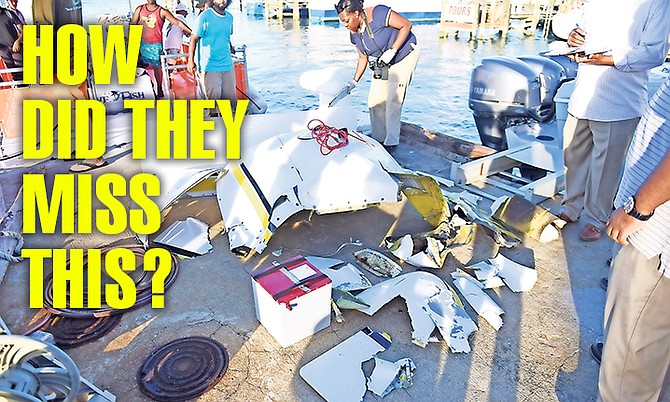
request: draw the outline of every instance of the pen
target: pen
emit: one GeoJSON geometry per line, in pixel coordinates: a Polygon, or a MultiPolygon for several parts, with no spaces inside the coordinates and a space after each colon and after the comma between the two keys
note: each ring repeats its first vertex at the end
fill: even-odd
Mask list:
{"type": "MultiPolygon", "coordinates": [[[[579,32],[575,32],[583,38],[585,38],[585,35],[579,32]]],[[[581,29],[580,25],[577,23],[575,24],[576,28],[577,29],[581,29]]]]}

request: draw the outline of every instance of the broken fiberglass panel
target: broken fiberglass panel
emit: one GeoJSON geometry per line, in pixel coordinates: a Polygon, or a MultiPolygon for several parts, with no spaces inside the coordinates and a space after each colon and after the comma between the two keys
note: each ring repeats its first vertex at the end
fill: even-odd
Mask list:
{"type": "Polygon", "coordinates": [[[451,289],[438,277],[429,273],[417,271],[401,275],[385,281],[371,287],[358,294],[357,297],[365,301],[371,307],[359,310],[371,316],[397,296],[401,296],[405,300],[412,325],[412,342],[422,347],[426,346],[432,333],[437,325],[445,341],[453,352],[469,352],[468,336],[478,328],[454,297],[451,289]]]}
{"type": "Polygon", "coordinates": [[[356,267],[350,263],[338,259],[313,256],[306,256],[305,259],[324,273],[332,280],[332,287],[345,291],[349,291],[365,289],[371,286],[371,284],[367,277],[356,267]]]}
{"type": "Polygon", "coordinates": [[[209,240],[209,228],[207,224],[195,218],[190,217],[182,221],[176,221],[157,236],[154,240],[155,243],[167,246],[173,251],[179,254],[191,257],[208,253],[212,250],[212,246],[209,240]]]}
{"type": "Polygon", "coordinates": [[[375,158],[366,142],[350,137],[348,145],[335,150],[327,156],[322,155],[315,140],[311,139],[303,132],[284,134],[279,137],[304,182],[299,188],[299,197],[305,208],[322,213],[361,209],[375,203],[398,201],[398,185],[395,179],[381,167],[379,161],[375,158]]]}
{"type": "Polygon", "coordinates": [[[165,180],[161,175],[161,194],[155,200],[157,206],[162,211],[173,203],[183,195],[190,189],[207,178],[221,171],[222,167],[213,167],[209,168],[175,169],[169,174],[164,174],[165,180]]]}
{"type": "Polygon", "coordinates": [[[362,369],[362,363],[370,359],[376,354],[390,348],[391,341],[388,335],[365,328],[345,340],[339,344],[303,366],[299,372],[301,377],[327,401],[332,402],[346,402],[361,401],[367,389],[365,375],[362,369]]]}
{"type": "Polygon", "coordinates": [[[498,274],[512,291],[517,292],[523,292],[530,291],[534,286],[537,280],[537,270],[522,265],[507,258],[503,254],[498,254],[495,258],[489,261],[495,265],[498,270],[498,274]]]}
{"type": "Polygon", "coordinates": [[[370,156],[365,144],[354,141],[326,156],[322,156],[315,141],[310,138],[302,138],[296,133],[290,133],[261,142],[255,152],[246,155],[239,161],[228,163],[225,168],[226,173],[217,183],[217,197],[225,226],[228,231],[231,250],[252,250],[262,252],[277,227],[293,214],[303,209],[331,212],[358,209],[384,201],[395,202],[398,198],[398,186],[396,180],[381,168],[380,163],[366,159],[370,156]]]}
{"type": "Polygon", "coordinates": [[[451,275],[453,279],[454,286],[458,289],[475,311],[487,321],[494,329],[499,330],[503,323],[501,315],[505,313],[496,302],[482,290],[484,286],[470,275],[462,272],[453,272],[451,275]]]}
{"type": "Polygon", "coordinates": [[[400,388],[408,388],[413,385],[412,379],[414,371],[416,367],[413,361],[409,358],[405,358],[392,362],[374,356],[375,366],[367,382],[367,389],[377,395],[383,397],[395,389],[400,388]]]}

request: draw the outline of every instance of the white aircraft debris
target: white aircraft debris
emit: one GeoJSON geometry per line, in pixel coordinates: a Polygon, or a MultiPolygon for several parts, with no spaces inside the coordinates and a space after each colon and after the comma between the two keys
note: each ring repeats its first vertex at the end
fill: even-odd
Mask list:
{"type": "Polygon", "coordinates": [[[193,217],[190,217],[182,221],[176,221],[172,224],[157,237],[154,240],[155,243],[163,245],[177,254],[188,257],[192,257],[206,254],[212,251],[212,246],[210,242],[208,230],[209,228],[207,224],[193,217]]]}
{"type": "Polygon", "coordinates": [[[465,244],[471,241],[474,233],[474,226],[468,224],[458,227],[446,222],[441,222],[436,229],[428,232],[419,233],[414,235],[408,234],[401,237],[388,237],[385,239],[386,245],[397,258],[417,267],[432,268],[437,269],[442,267],[449,252],[452,248],[465,244]]]}
{"type": "Polygon", "coordinates": [[[357,268],[352,264],[338,259],[313,256],[306,256],[305,259],[324,273],[331,279],[333,289],[339,289],[345,291],[351,291],[369,288],[371,284],[367,277],[357,268]]]}
{"type": "Polygon", "coordinates": [[[454,285],[478,314],[484,318],[496,331],[499,330],[503,323],[501,315],[505,313],[494,300],[483,291],[483,285],[471,276],[461,271],[451,273],[454,285]]]}
{"type": "Polygon", "coordinates": [[[365,374],[362,369],[362,363],[370,359],[376,354],[389,348],[391,344],[390,335],[374,331],[369,328],[365,328],[355,334],[302,367],[299,372],[301,377],[328,402],[344,402],[361,401],[367,390],[365,374]]]}
{"type": "MultiPolygon", "coordinates": [[[[377,203],[398,201],[399,193],[398,181],[382,165],[374,150],[382,146],[372,139],[352,134],[346,146],[333,150],[327,156],[321,155],[319,144],[311,138],[310,133],[305,131],[279,135],[256,144],[252,152],[243,153],[242,160],[229,162],[224,169],[225,174],[217,181],[217,196],[222,217],[227,230],[231,250],[243,255],[253,251],[262,252],[276,229],[292,215],[302,210],[311,210],[320,213],[330,213],[363,209],[377,203]]],[[[394,171],[403,171],[397,165],[394,171]]]]}
{"type": "Polygon", "coordinates": [[[412,386],[413,372],[416,367],[413,361],[409,358],[404,358],[394,362],[387,361],[374,356],[375,366],[367,382],[367,389],[382,398],[395,389],[408,388],[412,386]]]}
{"type": "Polygon", "coordinates": [[[523,292],[530,291],[534,286],[537,280],[537,270],[524,266],[513,261],[505,257],[500,253],[493,259],[489,259],[488,262],[481,262],[470,267],[475,269],[475,274],[478,280],[484,283],[484,288],[489,288],[501,286],[501,279],[513,292],[523,292]]]}
{"type": "Polygon", "coordinates": [[[433,274],[418,271],[401,275],[373,286],[356,295],[371,307],[359,310],[371,316],[397,296],[402,297],[406,302],[412,325],[412,342],[422,347],[426,346],[429,341],[431,334],[437,326],[444,340],[449,345],[451,352],[470,352],[468,340],[469,335],[478,329],[453,293],[441,279],[433,274]]]}

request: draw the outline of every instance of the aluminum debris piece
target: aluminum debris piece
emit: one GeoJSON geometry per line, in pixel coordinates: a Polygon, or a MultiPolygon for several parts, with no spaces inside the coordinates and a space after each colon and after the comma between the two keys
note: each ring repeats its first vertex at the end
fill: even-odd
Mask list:
{"type": "Polygon", "coordinates": [[[213,248],[210,242],[209,235],[209,228],[207,224],[193,217],[190,217],[182,221],[176,221],[154,239],[155,243],[163,245],[171,251],[177,254],[187,257],[191,257],[200,256],[211,252],[213,248]]]}
{"type": "Polygon", "coordinates": [[[375,366],[367,382],[367,389],[382,398],[395,389],[408,388],[413,385],[413,372],[416,367],[413,361],[409,358],[404,358],[394,362],[387,361],[374,356],[375,366]]]}
{"type": "Polygon", "coordinates": [[[154,400],[165,401],[181,401],[194,398],[201,395],[216,385],[227,371],[229,360],[228,354],[224,346],[212,339],[201,337],[192,337],[175,340],[155,349],[142,365],[138,374],[139,387],[143,394],[154,400]]]}
{"type": "Polygon", "coordinates": [[[451,352],[470,352],[470,347],[468,341],[469,335],[478,329],[476,325],[469,316],[455,294],[438,276],[425,272],[418,271],[401,275],[395,278],[384,281],[358,294],[359,298],[370,304],[369,308],[359,310],[369,315],[373,315],[387,303],[399,296],[405,300],[413,329],[412,334],[412,342],[422,347],[426,346],[429,341],[431,334],[437,326],[444,340],[449,345],[451,352]]]}
{"type": "Polygon", "coordinates": [[[530,291],[534,286],[537,280],[537,272],[535,269],[521,265],[507,258],[500,253],[493,259],[489,259],[488,262],[482,262],[468,268],[474,268],[477,279],[484,283],[484,288],[489,288],[499,286],[499,280],[494,278],[500,278],[513,292],[523,292],[530,291]]]}
{"type": "Polygon", "coordinates": [[[362,363],[370,359],[378,353],[388,349],[392,343],[389,334],[374,331],[369,328],[365,328],[303,366],[299,372],[301,377],[328,402],[344,402],[361,401],[367,391],[365,374],[362,369],[362,363]]]}
{"type": "Polygon", "coordinates": [[[401,237],[387,237],[385,240],[387,248],[398,258],[410,264],[418,267],[433,268],[441,268],[451,248],[470,242],[474,233],[474,227],[471,225],[456,227],[451,224],[443,221],[437,228],[431,231],[417,234],[415,235],[407,234],[401,237]]]}
{"type": "Polygon", "coordinates": [[[333,289],[339,289],[343,291],[350,291],[366,289],[372,285],[367,277],[356,267],[352,264],[338,259],[313,256],[306,256],[305,259],[320,270],[331,279],[333,289]]]}
{"type": "Polygon", "coordinates": [[[564,226],[565,222],[545,209],[518,195],[512,197],[504,196],[495,201],[491,208],[493,212],[493,217],[503,222],[521,235],[526,235],[543,243],[549,242],[559,238],[560,229],[564,226]]]}
{"type": "Polygon", "coordinates": [[[524,266],[513,261],[507,258],[502,254],[498,254],[494,259],[490,260],[498,269],[498,274],[512,291],[517,292],[523,292],[530,291],[534,286],[537,280],[537,272],[535,269],[524,266]]]}
{"type": "Polygon", "coordinates": [[[398,276],[402,272],[402,268],[396,263],[388,257],[377,251],[369,249],[363,249],[353,253],[356,259],[361,266],[377,276],[391,278],[398,276]]]}
{"type": "Polygon", "coordinates": [[[461,271],[451,273],[454,285],[465,298],[475,311],[489,323],[496,331],[499,330],[503,323],[501,315],[505,313],[494,300],[483,291],[483,285],[471,276],[461,271]]]}

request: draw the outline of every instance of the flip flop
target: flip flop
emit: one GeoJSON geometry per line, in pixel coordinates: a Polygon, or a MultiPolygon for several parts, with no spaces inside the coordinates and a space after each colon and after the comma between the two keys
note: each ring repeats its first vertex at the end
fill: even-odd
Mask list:
{"type": "Polygon", "coordinates": [[[85,161],[83,161],[70,167],[70,172],[75,173],[81,173],[90,171],[99,168],[106,166],[109,163],[106,161],[101,162],[103,163],[98,164],[91,162],[85,161]]]}

